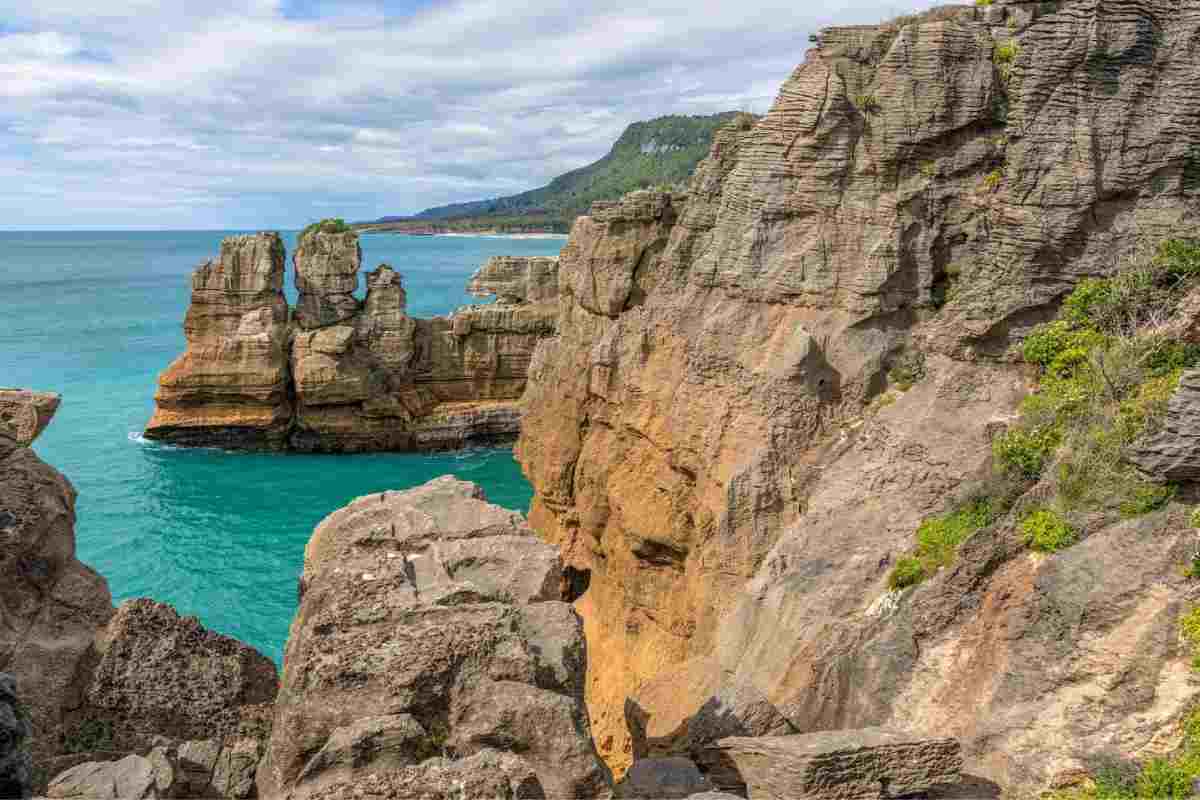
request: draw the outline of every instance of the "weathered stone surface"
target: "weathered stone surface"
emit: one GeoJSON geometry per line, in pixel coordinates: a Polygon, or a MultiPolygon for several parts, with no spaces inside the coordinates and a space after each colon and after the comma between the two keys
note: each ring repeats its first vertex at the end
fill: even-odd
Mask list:
{"type": "Polygon", "coordinates": [[[492,258],[474,274],[467,287],[468,293],[479,298],[495,296],[500,304],[510,305],[525,303],[556,303],[558,294],[558,259],[554,257],[525,257],[500,256],[492,258]]]}
{"type": "Polygon", "coordinates": [[[1165,423],[1161,431],[1139,442],[1130,458],[1133,463],[1150,476],[1167,481],[1200,481],[1200,370],[1188,370],[1181,376],[1178,388],[1169,400],[1165,423]]]}
{"type": "MultiPolygon", "coordinates": [[[[32,729],[31,747],[35,764],[56,753],[65,712],[78,706],[86,685],[88,664],[94,657],[93,641],[95,633],[113,613],[110,594],[105,580],[75,558],[75,491],[65,477],[39,459],[32,450],[9,439],[14,448],[0,454],[0,669],[15,677],[32,729]]],[[[15,393],[23,414],[37,408],[37,428],[44,427],[55,401],[52,396],[15,393]],[[43,398],[27,405],[26,397],[43,398]]],[[[20,441],[31,438],[23,432],[20,441]]]]}
{"type": "Polygon", "coordinates": [[[302,234],[293,257],[298,295],[296,321],[302,329],[313,329],[339,323],[355,316],[359,310],[359,301],[353,296],[358,286],[358,275],[362,259],[358,236],[354,231],[334,232],[313,230],[302,234]]]}
{"type": "Polygon", "coordinates": [[[147,437],[188,445],[238,445],[249,448],[278,448],[286,437],[292,411],[288,393],[288,308],[283,292],[285,252],[281,238],[273,232],[228,237],[222,241],[218,258],[199,267],[193,275],[191,303],[184,324],[188,350],[160,375],[155,414],[146,428],[147,437]]]}
{"type": "MultiPolygon", "coordinates": [[[[535,489],[530,524],[562,549],[565,563],[591,575],[591,588],[576,604],[584,618],[592,660],[589,705],[601,753],[618,769],[628,764],[632,747],[622,711],[639,686],[679,664],[712,655],[748,578],[759,599],[753,654],[721,653],[718,668],[766,699],[799,730],[883,724],[890,713],[811,668],[839,641],[866,633],[830,633],[877,601],[884,560],[909,548],[915,526],[989,458],[986,431],[1011,415],[1021,392],[1019,373],[1001,366],[1033,324],[1048,318],[1078,278],[1114,269],[1117,256],[1146,240],[1197,228],[1200,89],[1191,42],[1200,28],[1198,3],[1070,2],[1036,7],[998,0],[995,11],[960,7],[884,25],[829,29],[783,86],[770,113],[723,130],[683,196],[639,192],[577,221],[560,259],[558,334],[540,345],[530,368],[518,455],[535,489]],[[912,424],[886,410],[862,422],[899,358],[926,352],[936,395],[915,388],[897,403],[921,418],[912,424]],[[784,535],[791,540],[784,556],[769,555],[784,535]]],[[[1034,780],[1033,754],[993,759],[1001,744],[962,740],[992,779],[1034,780]]],[[[1049,761],[1065,756],[1073,716],[1049,761]]],[[[1170,662],[1160,647],[1153,656],[1168,673],[1170,662]]],[[[851,667],[833,660],[824,668],[840,674],[851,667]]],[[[669,712],[682,722],[697,706],[669,712]]],[[[978,716],[963,699],[958,717],[978,716]]]]}
{"type": "Polygon", "coordinates": [[[875,728],[858,730],[832,731],[782,737],[728,738],[706,747],[701,756],[710,779],[723,789],[746,791],[750,800],[873,800],[877,798],[916,795],[938,785],[959,784],[962,761],[959,743],[952,739],[928,739],[901,732],[875,728]]]}
{"type": "Polygon", "coordinates": [[[0,798],[20,800],[32,796],[32,762],[28,747],[32,729],[17,695],[15,678],[0,672],[0,798]]]}
{"type": "Polygon", "coordinates": [[[91,762],[74,767],[54,778],[47,789],[46,797],[67,800],[156,800],[173,796],[171,791],[175,778],[173,768],[160,750],[154,750],[147,757],[130,755],[118,761],[108,762],[91,762]]]}
{"type": "Polygon", "coordinates": [[[195,617],[180,617],[171,606],[140,598],[123,603],[98,641],[100,656],[86,694],[89,715],[111,722],[117,745],[131,749],[157,735],[180,741],[217,739],[232,735],[238,730],[241,708],[273,701],[277,688],[277,672],[273,662],[245,644],[203,628],[195,617]]]}
{"type": "Polygon", "coordinates": [[[0,458],[19,446],[29,446],[47,426],[60,405],[61,399],[58,394],[32,392],[27,390],[0,388],[0,458]]]}
{"type": "MultiPolygon", "coordinates": [[[[610,776],[595,752],[583,703],[585,648],[578,618],[561,598],[562,570],[554,549],[538,542],[520,515],[487,503],[477,486],[445,477],[409,491],[364,496],[323,520],[306,547],[301,604],[290,634],[268,758],[258,771],[258,786],[262,796],[339,797],[350,791],[383,792],[418,786],[421,775],[458,774],[472,786],[512,795],[531,775],[546,797],[590,797],[608,789],[610,776]],[[465,761],[441,762],[442,754],[464,759],[499,748],[520,755],[501,757],[504,764],[528,764],[517,781],[508,768],[469,774],[465,761]]],[[[451,784],[432,782],[423,787],[430,797],[441,797],[451,784]]]]}
{"type": "Polygon", "coordinates": [[[711,790],[714,786],[700,772],[695,763],[686,758],[670,757],[637,760],[615,788],[614,797],[629,800],[673,800],[690,797],[711,790]]]}
{"type": "Polygon", "coordinates": [[[557,315],[557,260],[550,258],[496,259],[480,270],[472,284],[477,294],[502,289],[505,302],[459,309],[452,317],[409,318],[402,277],[387,264],[366,275],[367,297],[361,305],[354,295],[361,258],[356,232],[311,232],[304,235],[294,258],[300,298],[293,326],[282,293],[284,252],[276,234],[235,237],[223,241],[221,258],[197,270],[187,325],[189,350],[161,376],[157,409],[145,435],[179,444],[326,452],[451,449],[468,445],[512,441],[520,429],[520,399],[536,342],[553,333],[557,315]]]}
{"type": "Polygon", "coordinates": [[[487,798],[491,800],[549,800],[558,796],[546,793],[539,781],[539,777],[525,760],[507,753],[486,749],[465,758],[457,759],[433,758],[418,764],[384,772],[366,773],[335,781],[307,795],[315,800],[392,800],[397,797],[409,800],[461,800],[465,798],[487,798]]]}

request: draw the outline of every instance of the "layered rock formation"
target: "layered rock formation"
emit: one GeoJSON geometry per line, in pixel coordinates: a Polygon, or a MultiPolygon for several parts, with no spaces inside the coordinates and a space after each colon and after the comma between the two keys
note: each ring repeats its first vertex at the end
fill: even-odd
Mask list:
{"type": "Polygon", "coordinates": [[[1000,1],[985,8],[947,9],[885,25],[825,30],[763,120],[722,130],[685,196],[638,192],[578,220],[561,258],[558,333],[539,347],[533,361],[518,455],[536,491],[530,521],[591,584],[579,601],[592,656],[588,696],[601,753],[619,769],[636,755],[624,712],[626,697],[641,747],[663,756],[703,745],[711,731],[751,734],[889,725],[961,736],[968,770],[1018,790],[1037,790],[1092,752],[1161,753],[1192,696],[1172,631],[1183,606],[1176,569],[1187,536],[1174,517],[1151,517],[1093,533],[1083,545],[1047,560],[1024,553],[1010,524],[973,545],[960,568],[901,598],[883,585],[890,563],[909,547],[918,522],[958,494],[990,460],[989,437],[1010,417],[1026,386],[1020,369],[1006,364],[1025,332],[1048,316],[1079,277],[1114,269],[1114,258],[1141,241],[1195,228],[1200,216],[1200,84],[1195,81],[1200,4],[1157,2],[1026,4],[1000,1]],[[915,387],[871,405],[909,363],[924,363],[915,387]]]}
{"type": "Polygon", "coordinates": [[[28,748],[28,740],[31,734],[31,728],[16,692],[16,681],[9,675],[0,672],[0,798],[14,798],[18,800],[32,796],[32,763],[28,748]]]}
{"type": "Polygon", "coordinates": [[[520,515],[487,503],[477,486],[446,477],[412,490],[366,496],[329,516],[317,527],[306,549],[300,608],[291,628],[268,758],[258,773],[263,797],[442,796],[555,797],[597,797],[609,790],[610,777],[593,746],[582,692],[586,653],[579,619],[561,597],[562,572],[554,549],[538,542],[520,515]]]}
{"type": "Polygon", "coordinates": [[[356,233],[314,227],[302,234],[294,258],[298,303],[292,320],[282,292],[284,251],[276,233],[226,238],[218,260],[201,266],[193,278],[193,296],[186,323],[188,350],[161,375],[156,411],[146,430],[147,437],[179,444],[327,452],[440,449],[514,438],[520,427],[517,401],[524,389],[529,361],[538,340],[553,332],[556,317],[557,261],[551,258],[502,258],[490,260],[472,279],[470,289],[477,296],[499,295],[497,304],[462,308],[448,318],[418,319],[409,317],[402,277],[387,264],[366,275],[366,300],[355,298],[362,255],[356,233]]]}
{"type": "Polygon", "coordinates": [[[94,658],[94,636],[113,614],[111,595],[103,578],[75,558],[75,492],[69,482],[27,447],[49,421],[59,403],[58,396],[4,389],[0,394],[0,670],[14,676],[32,726],[31,746],[35,762],[57,753],[63,721],[82,705],[90,666],[94,658]]]}

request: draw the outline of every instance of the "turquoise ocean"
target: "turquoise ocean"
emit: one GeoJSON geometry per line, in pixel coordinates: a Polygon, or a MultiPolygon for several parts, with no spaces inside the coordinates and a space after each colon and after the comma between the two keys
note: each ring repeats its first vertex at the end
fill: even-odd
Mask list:
{"type": "MultiPolygon", "coordinates": [[[[387,454],[322,456],[249,454],[173,448],[146,442],[138,436],[152,413],[156,377],[184,348],[182,322],[189,300],[191,270],[217,252],[220,239],[233,231],[203,232],[0,232],[0,385],[61,392],[64,404],[35,447],[41,457],[69,477],[78,492],[77,555],[107,578],[115,601],[144,596],[169,603],[217,631],[239,638],[280,662],[295,605],[304,547],[314,526],[326,515],[361,494],[415,486],[440,475],[453,474],[480,484],[493,502],[525,512],[532,493],[508,449],[482,449],[446,454],[387,454]]],[[[386,261],[404,276],[412,316],[442,315],[472,301],[462,290],[471,273],[492,255],[555,255],[564,240],[370,235],[362,237],[365,270],[386,261]]],[[[290,261],[295,232],[284,234],[289,256],[289,297],[294,302],[290,261]]]]}

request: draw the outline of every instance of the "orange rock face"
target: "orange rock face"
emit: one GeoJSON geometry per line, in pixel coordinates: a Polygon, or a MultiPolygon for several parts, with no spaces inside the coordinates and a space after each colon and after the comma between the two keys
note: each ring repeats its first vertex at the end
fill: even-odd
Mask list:
{"type": "MultiPolygon", "coordinates": [[[[893,612],[884,582],[890,561],[909,548],[920,519],[941,509],[990,459],[989,433],[1011,415],[1026,386],[1018,370],[1005,364],[1028,329],[1046,318],[1078,278],[1114,268],[1114,257],[1140,241],[1196,226],[1200,128],[1191,123],[1200,107],[1195,54],[1185,46],[1200,24],[1200,7],[1190,0],[1183,15],[1158,2],[1113,17],[1086,3],[1059,3],[1056,10],[1000,1],[989,8],[947,10],[894,24],[825,30],[761,121],[746,119],[720,132],[684,196],[639,191],[578,220],[560,260],[558,333],[540,345],[532,361],[518,456],[536,491],[530,521],[576,569],[590,571],[590,589],[577,601],[589,640],[589,704],[601,754],[619,771],[635,756],[625,706],[644,729],[637,745],[666,753],[706,703],[729,701],[733,719],[749,697],[772,725],[780,716],[797,731],[882,724],[950,725],[965,738],[969,769],[1024,787],[1075,757],[1070,740],[1150,742],[1146,720],[1110,725],[1097,710],[1040,726],[1044,765],[1012,726],[985,724],[971,703],[999,710],[1017,695],[981,677],[1016,663],[1047,664],[1045,653],[1006,645],[988,666],[951,666],[989,638],[983,626],[941,609],[947,628],[919,624],[920,657],[890,661],[908,629],[900,622],[876,639],[876,620],[893,612]],[[922,363],[923,380],[877,416],[866,414],[902,363],[922,363]],[[914,689],[937,685],[942,709],[914,689]],[[925,670],[908,688],[905,670],[925,670]]],[[[1033,583],[1052,579],[1035,564],[1020,564],[973,597],[1007,630],[1026,630],[1019,615],[1046,611],[1033,583]],[[1018,602],[1007,604],[1003,580],[1026,583],[1018,602]]],[[[1106,714],[1144,714],[1165,726],[1182,708],[1166,621],[1128,636],[1164,636],[1142,690],[1175,699],[1152,708],[1115,702],[1106,714]]],[[[1065,682],[1038,683],[1050,699],[1021,698],[1024,720],[1072,711],[1065,682]]],[[[1124,648],[1109,666],[1089,661],[1085,671],[1115,680],[1134,654],[1124,648]]],[[[1145,588],[1137,596],[1165,620],[1179,610],[1145,588]]],[[[1055,588],[1062,603],[1082,602],[1077,582],[1055,588]]],[[[1145,567],[1158,576],[1164,562],[1156,553],[1145,567]]],[[[1069,636],[1103,635],[1082,625],[1069,636]]]]}

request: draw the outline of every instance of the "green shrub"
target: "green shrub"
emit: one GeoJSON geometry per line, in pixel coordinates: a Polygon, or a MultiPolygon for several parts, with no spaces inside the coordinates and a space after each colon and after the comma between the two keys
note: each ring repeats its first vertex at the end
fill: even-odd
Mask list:
{"type": "Polygon", "coordinates": [[[66,731],[62,737],[62,752],[71,754],[107,750],[113,746],[113,732],[111,723],[107,721],[85,718],[66,731]]]}
{"type": "Polygon", "coordinates": [[[299,238],[303,238],[312,233],[344,233],[353,230],[342,218],[327,218],[316,222],[312,223],[304,228],[300,234],[299,238]]]}
{"type": "Polygon", "coordinates": [[[1121,514],[1126,517],[1139,516],[1159,509],[1166,505],[1175,495],[1176,489],[1175,485],[1161,485],[1142,481],[1130,484],[1125,497],[1118,505],[1121,514]]]}
{"type": "Polygon", "coordinates": [[[903,355],[895,362],[888,373],[889,381],[902,391],[906,391],[926,376],[925,355],[920,350],[903,355]]]}
{"type": "Polygon", "coordinates": [[[1192,797],[1192,776],[1184,766],[1163,758],[1155,758],[1146,763],[1137,778],[1136,785],[1136,796],[1140,798],[1171,799],[1185,800],[1192,797]]]}
{"type": "Polygon", "coordinates": [[[1163,242],[1160,246],[1155,259],[1157,265],[1163,269],[1169,277],[1179,280],[1200,277],[1200,240],[1186,239],[1171,239],[1163,242]]]}
{"type": "Polygon", "coordinates": [[[1019,53],[1019,45],[1015,39],[1010,39],[1006,41],[997,43],[994,47],[993,54],[995,62],[999,64],[1011,64],[1016,58],[1019,53]]]}
{"type": "Polygon", "coordinates": [[[920,525],[916,533],[916,546],[914,554],[900,559],[889,576],[888,585],[894,590],[917,584],[953,562],[959,546],[972,534],[993,522],[997,515],[989,498],[977,496],[949,513],[925,519],[920,525]]]}
{"type": "Polygon", "coordinates": [[[1027,430],[1022,428],[1015,428],[1000,435],[993,441],[993,453],[997,466],[1003,470],[1033,481],[1040,476],[1048,460],[1061,441],[1061,433],[1051,425],[1027,430]]]}
{"type": "MultiPolygon", "coordinates": [[[[1048,368],[1065,353],[1072,351],[1088,351],[1104,345],[1106,338],[1099,332],[1091,328],[1078,329],[1068,320],[1061,319],[1036,326],[1026,338],[1022,347],[1022,355],[1027,362],[1048,368]]],[[[1057,374],[1057,370],[1050,370],[1057,374]]]]}
{"type": "Polygon", "coordinates": [[[1193,511],[1190,517],[1190,522],[1191,526],[1195,528],[1200,529],[1200,506],[1197,506],[1193,511]]]}
{"type": "Polygon", "coordinates": [[[996,169],[984,176],[983,183],[984,187],[990,191],[994,191],[999,187],[1003,180],[1003,171],[999,169],[996,169]]]}
{"type": "Polygon", "coordinates": [[[1055,552],[1073,544],[1078,539],[1075,530],[1053,510],[1045,507],[1041,507],[1032,510],[1025,515],[1020,524],[1020,532],[1026,545],[1039,552],[1055,552]]]}
{"type": "Polygon", "coordinates": [[[888,580],[889,589],[896,591],[921,583],[926,577],[924,570],[919,559],[910,556],[900,558],[889,575],[888,580]]]}
{"type": "Polygon", "coordinates": [[[865,114],[873,114],[879,111],[880,105],[876,96],[877,95],[866,93],[855,95],[853,103],[859,110],[865,114]]]}
{"type": "Polygon", "coordinates": [[[979,7],[987,7],[992,5],[995,0],[975,0],[975,5],[979,7]]]}

